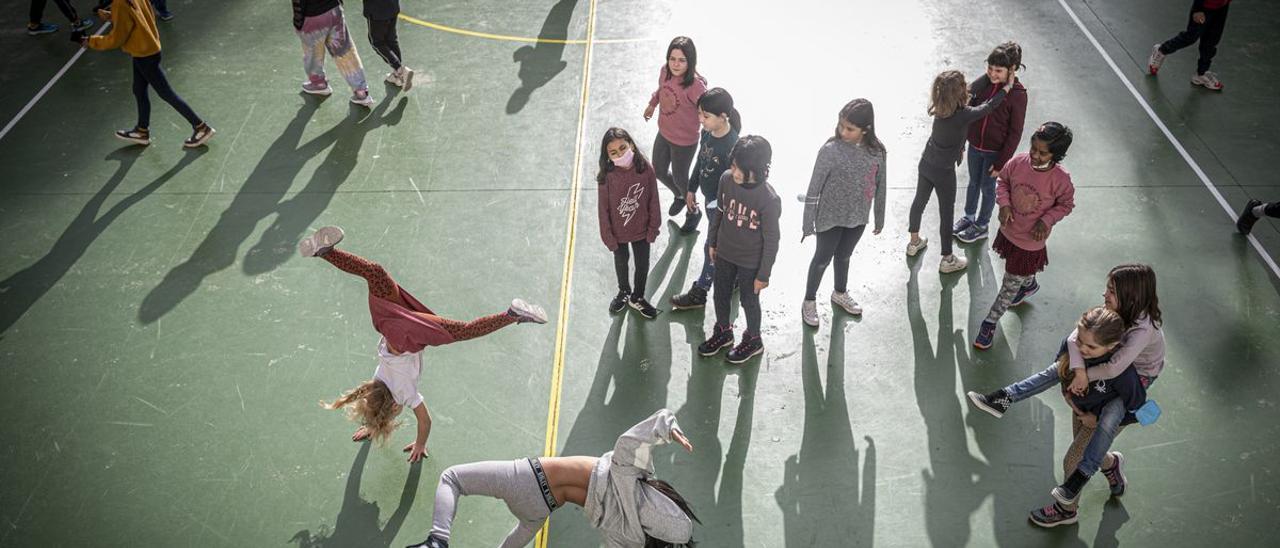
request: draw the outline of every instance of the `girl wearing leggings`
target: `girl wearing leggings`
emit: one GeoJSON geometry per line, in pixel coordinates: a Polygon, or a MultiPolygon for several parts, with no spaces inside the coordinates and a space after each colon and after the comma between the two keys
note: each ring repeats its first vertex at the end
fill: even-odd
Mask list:
{"type": "Polygon", "coordinates": [[[503,500],[518,522],[500,545],[504,548],[517,548],[527,545],[555,509],[569,502],[583,507],[589,522],[603,534],[607,546],[621,548],[674,547],[692,545],[693,522],[698,520],[683,497],[667,483],[654,477],[651,448],[674,440],[691,453],[693,447],[680,429],[672,411],[662,409],[621,435],[612,450],[599,457],[582,456],[526,458],[509,461],[486,461],[453,466],[442,472],[436,493],[432,528],[428,539],[409,548],[448,548],[459,496],[480,495],[503,500]]]}
{"type": "Polygon", "coordinates": [[[422,365],[421,352],[426,346],[437,346],[483,336],[514,323],[546,323],[546,314],[541,307],[515,299],[507,311],[464,322],[440,317],[397,284],[381,265],[335,247],[344,238],[344,232],[337,226],[326,226],[299,242],[299,253],[304,257],[320,257],[342,271],[364,278],[368,285],[368,301],[374,327],[382,336],[377,348],[378,362],[373,378],[348,391],[331,404],[322,404],[331,410],[348,406],[348,417],[362,424],[352,437],[354,442],[369,438],[384,442],[397,426],[395,419],[403,409],[411,409],[417,420],[417,434],[414,442],[402,449],[410,453],[409,462],[416,462],[427,456],[426,445],[431,426],[431,416],[417,387],[422,365]]]}
{"type": "Polygon", "coordinates": [[[708,87],[706,81],[697,71],[697,52],[693,41],[689,37],[679,36],[668,45],[666,62],[660,70],[657,90],[653,92],[643,118],[648,121],[660,106],[658,124],[659,130],[652,148],[652,157],[657,177],[675,196],[668,210],[668,216],[675,216],[683,209],[687,209],[687,217],[682,229],[687,232],[693,230],[701,216],[694,197],[688,193],[690,170],[699,140],[699,121],[698,100],[708,87]]]}

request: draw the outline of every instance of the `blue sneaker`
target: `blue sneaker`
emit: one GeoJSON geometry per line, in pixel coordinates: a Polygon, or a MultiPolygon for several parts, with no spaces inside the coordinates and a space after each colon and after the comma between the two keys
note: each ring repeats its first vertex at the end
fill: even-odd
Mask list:
{"type": "Polygon", "coordinates": [[[957,235],[957,236],[966,230],[974,224],[972,220],[965,216],[956,221],[953,227],[953,235],[957,235]]]}
{"type": "Polygon", "coordinates": [[[1033,278],[1030,283],[1022,286],[1011,301],[1009,307],[1015,307],[1023,303],[1025,299],[1037,293],[1040,287],[1037,280],[1033,278]]]}
{"type": "Polygon", "coordinates": [[[56,24],[41,23],[34,27],[28,24],[26,33],[30,36],[34,36],[55,33],[59,28],[56,24]]]}
{"type": "Polygon", "coordinates": [[[997,324],[994,322],[985,321],[985,319],[980,326],[979,333],[973,344],[977,348],[983,350],[989,349],[992,345],[996,330],[997,324]]]}
{"type": "Polygon", "coordinates": [[[83,32],[89,30],[93,24],[93,20],[88,18],[84,18],[77,22],[72,25],[71,28],[72,31],[76,31],[83,32]]]}
{"type": "Polygon", "coordinates": [[[969,244],[988,237],[988,227],[972,224],[961,232],[956,234],[956,238],[963,243],[969,244]]]}
{"type": "Polygon", "coordinates": [[[157,11],[156,14],[157,18],[162,21],[169,21],[173,19],[174,15],[169,11],[157,11]]]}

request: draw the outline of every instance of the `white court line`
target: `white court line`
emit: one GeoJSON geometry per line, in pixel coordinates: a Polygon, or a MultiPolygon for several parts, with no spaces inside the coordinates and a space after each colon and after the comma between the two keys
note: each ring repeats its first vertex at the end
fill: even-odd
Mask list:
{"type": "MultiPolygon", "coordinates": [[[[71,67],[81,56],[87,48],[83,46],[63,66],[15,116],[0,131],[0,140],[2,140],[11,130],[34,106],[71,67]]],[[[99,35],[102,31],[108,27],[110,23],[104,23],[93,35],[99,35]]]]}
{"type": "MultiPolygon", "coordinates": [[[[1106,62],[1151,119],[1163,133],[1228,215],[1232,221],[1236,220],[1237,215],[1210,179],[1179,141],[1153,110],[1149,104],[1130,82],[1108,53],[1104,49],[1071,8],[1064,0],[1057,0],[1098,52],[1102,55],[1106,62]]],[[[1252,234],[1247,236],[1248,240],[1270,268],[1275,277],[1280,278],[1280,267],[1252,234]]]]}

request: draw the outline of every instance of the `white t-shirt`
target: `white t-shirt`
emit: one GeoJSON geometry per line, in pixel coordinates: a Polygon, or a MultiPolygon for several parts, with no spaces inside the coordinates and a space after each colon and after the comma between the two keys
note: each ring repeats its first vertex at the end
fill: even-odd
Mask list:
{"type": "Polygon", "coordinates": [[[396,355],[391,353],[387,347],[386,338],[381,338],[378,345],[378,356],[379,362],[374,375],[375,379],[382,381],[390,390],[396,403],[402,405],[406,409],[413,409],[423,402],[423,397],[418,391],[418,385],[421,369],[421,352],[396,355]]]}

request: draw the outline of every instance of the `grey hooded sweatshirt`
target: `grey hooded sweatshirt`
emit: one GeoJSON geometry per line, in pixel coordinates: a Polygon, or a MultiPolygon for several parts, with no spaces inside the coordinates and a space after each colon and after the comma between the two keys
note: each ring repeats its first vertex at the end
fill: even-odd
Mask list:
{"type": "Polygon", "coordinates": [[[680,544],[688,543],[692,536],[693,522],[671,499],[641,481],[654,475],[651,451],[654,446],[670,442],[672,431],[681,432],[672,411],[661,409],[620,436],[613,450],[602,455],[591,474],[584,510],[591,525],[602,532],[608,548],[643,548],[646,534],[663,541],[680,544]]]}

